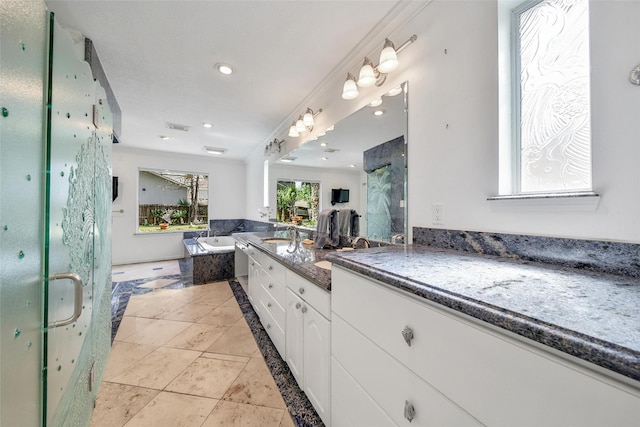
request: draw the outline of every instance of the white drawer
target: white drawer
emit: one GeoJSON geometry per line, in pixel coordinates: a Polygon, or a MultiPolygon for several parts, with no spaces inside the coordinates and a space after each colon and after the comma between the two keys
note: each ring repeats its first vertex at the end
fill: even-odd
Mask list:
{"type": "Polygon", "coordinates": [[[266,331],[274,344],[280,355],[284,360],[285,356],[285,333],[283,329],[279,326],[277,322],[272,315],[273,314],[262,306],[261,315],[261,321],[266,331]]]}
{"type": "Polygon", "coordinates": [[[424,426],[481,426],[482,424],[476,420],[433,387],[424,381],[377,346],[336,315],[332,320],[332,342],[333,356],[345,369],[372,397],[385,411],[394,422],[399,425],[424,426]],[[405,409],[409,405],[416,412],[411,420],[406,418],[405,409]]]}
{"type": "Polygon", "coordinates": [[[294,272],[287,270],[286,273],[286,282],[289,289],[317,310],[321,314],[328,319],[330,319],[331,313],[331,294],[320,287],[316,285],[294,272]]]}
{"type": "Polygon", "coordinates": [[[640,392],[582,367],[575,358],[567,356],[562,358],[533,346],[523,339],[507,332],[497,332],[481,322],[426,300],[421,300],[376,281],[334,266],[332,270],[332,311],[360,332],[476,418],[487,425],[500,426],[578,425],[582,426],[629,425],[640,418],[640,392]],[[406,325],[413,330],[414,338],[409,346],[405,343],[402,332],[406,325]]]}
{"type": "Polygon", "coordinates": [[[281,281],[276,281],[273,277],[266,273],[263,273],[261,280],[262,285],[267,293],[269,293],[274,300],[284,308],[285,305],[286,296],[285,298],[286,287],[284,284],[284,276],[281,281]]]}
{"type": "Polygon", "coordinates": [[[274,282],[281,283],[285,283],[285,272],[287,268],[269,256],[265,254],[261,254],[261,264],[266,273],[270,276],[274,282]]]}
{"type": "Polygon", "coordinates": [[[263,285],[262,288],[262,292],[260,298],[260,305],[261,303],[260,311],[261,313],[265,312],[269,312],[280,328],[284,330],[286,316],[285,311],[282,305],[277,302],[269,292],[263,285]]]}
{"type": "Polygon", "coordinates": [[[332,385],[331,402],[331,427],[387,427],[396,425],[362,388],[356,382],[333,357],[331,363],[331,381],[332,385]]]}

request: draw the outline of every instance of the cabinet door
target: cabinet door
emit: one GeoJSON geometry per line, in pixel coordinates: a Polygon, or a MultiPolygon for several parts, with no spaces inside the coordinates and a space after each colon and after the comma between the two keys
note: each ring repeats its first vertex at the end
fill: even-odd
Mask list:
{"type": "Polygon", "coordinates": [[[331,326],[329,321],[316,310],[304,302],[301,308],[304,316],[304,390],[320,417],[327,423],[329,419],[330,397],[330,334],[331,326]]]}
{"type": "Polygon", "coordinates": [[[304,315],[302,312],[303,301],[287,288],[286,301],[286,341],[285,345],[286,351],[286,361],[293,375],[301,388],[304,387],[303,379],[304,345],[304,315]]]}
{"type": "Polygon", "coordinates": [[[254,258],[250,257],[248,267],[249,271],[248,288],[248,296],[249,300],[256,311],[259,315],[259,309],[257,295],[259,289],[261,285],[260,283],[261,267],[254,258]]]}

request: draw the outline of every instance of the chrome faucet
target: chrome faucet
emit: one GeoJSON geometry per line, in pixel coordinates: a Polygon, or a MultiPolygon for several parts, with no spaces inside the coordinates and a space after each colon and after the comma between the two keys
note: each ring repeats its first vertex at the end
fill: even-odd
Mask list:
{"type": "Polygon", "coordinates": [[[364,246],[365,248],[369,248],[370,247],[370,243],[368,239],[366,237],[360,236],[356,238],[355,238],[352,243],[352,247],[355,249],[360,241],[362,240],[364,242],[364,246]]]}
{"type": "Polygon", "coordinates": [[[298,250],[299,248],[300,243],[301,239],[300,236],[300,232],[298,228],[294,226],[289,225],[288,227],[287,225],[287,231],[291,231],[293,232],[291,236],[292,240],[291,239],[290,247],[294,247],[290,250],[288,248],[288,252],[292,253],[298,250]]]}
{"type": "Polygon", "coordinates": [[[206,234],[208,237],[208,230],[204,230],[206,231],[197,232],[197,235],[193,238],[195,243],[197,243],[198,239],[202,237],[206,234]]]}
{"type": "Polygon", "coordinates": [[[392,236],[391,237],[391,243],[394,244],[398,243],[398,239],[400,242],[401,243],[405,243],[405,238],[406,238],[405,234],[396,234],[392,236]]]}

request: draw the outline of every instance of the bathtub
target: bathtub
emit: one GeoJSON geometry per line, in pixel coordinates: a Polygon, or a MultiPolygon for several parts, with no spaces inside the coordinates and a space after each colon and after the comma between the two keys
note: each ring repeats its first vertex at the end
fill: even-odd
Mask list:
{"type": "Polygon", "coordinates": [[[204,251],[208,253],[229,252],[235,250],[235,239],[230,236],[217,236],[215,237],[202,237],[197,239],[197,243],[202,249],[204,251]]]}
{"type": "Polygon", "coordinates": [[[191,259],[193,271],[193,283],[198,284],[216,281],[227,280],[234,277],[235,271],[235,239],[230,236],[217,236],[215,237],[202,237],[195,240],[190,238],[183,240],[187,253],[186,255],[191,259]]]}

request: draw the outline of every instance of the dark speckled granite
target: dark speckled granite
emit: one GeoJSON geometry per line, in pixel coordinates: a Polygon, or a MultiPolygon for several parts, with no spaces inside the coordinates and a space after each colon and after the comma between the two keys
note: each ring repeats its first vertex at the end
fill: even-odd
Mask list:
{"type": "Polygon", "coordinates": [[[452,249],[469,252],[558,265],[597,272],[609,273],[634,277],[640,277],[640,245],[627,243],[596,241],[536,236],[493,233],[413,227],[413,244],[422,245],[446,249],[452,249]]]}
{"type": "Polygon", "coordinates": [[[331,262],[486,322],[636,380],[640,382],[640,279],[627,276],[606,274],[554,265],[536,263],[488,255],[481,255],[414,245],[405,248],[393,246],[332,254],[326,257],[331,262]]]}

